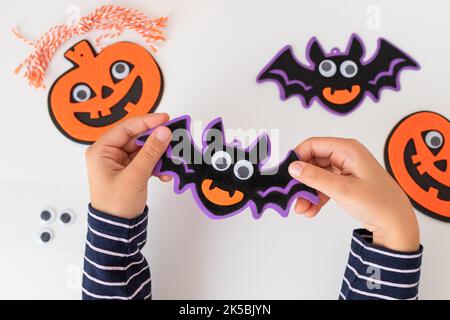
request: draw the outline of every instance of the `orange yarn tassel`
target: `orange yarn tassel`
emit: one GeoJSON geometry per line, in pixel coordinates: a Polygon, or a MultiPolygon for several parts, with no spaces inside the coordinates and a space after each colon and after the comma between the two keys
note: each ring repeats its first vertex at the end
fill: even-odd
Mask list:
{"type": "Polygon", "coordinates": [[[96,44],[99,47],[103,39],[118,37],[125,30],[133,30],[143,37],[153,51],[157,51],[154,45],[155,41],[164,41],[165,38],[161,29],[165,27],[167,17],[156,18],[152,18],[137,10],[119,6],[107,5],[98,8],[88,15],[80,18],[76,24],[70,25],[60,25],[53,27],[46,32],[35,42],[30,41],[26,39],[15,29],[11,30],[18,38],[34,48],[33,52],[16,68],[15,73],[19,73],[24,66],[26,70],[24,76],[28,79],[29,85],[38,88],[45,88],[44,80],[46,71],[50,61],[59,47],[65,42],[73,37],[82,35],[94,29],[109,30],[114,32],[97,37],[96,44]]]}

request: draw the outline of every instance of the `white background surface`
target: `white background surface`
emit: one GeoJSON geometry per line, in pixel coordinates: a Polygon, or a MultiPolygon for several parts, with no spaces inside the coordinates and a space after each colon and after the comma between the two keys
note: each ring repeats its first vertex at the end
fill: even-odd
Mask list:
{"type": "MultiPolygon", "coordinates": [[[[205,124],[217,116],[222,116],[226,128],[280,128],[280,156],[307,137],[327,135],[359,138],[381,162],[385,137],[398,120],[415,111],[428,108],[449,117],[450,94],[448,79],[450,72],[449,1],[255,1],[219,0],[85,1],[31,1],[15,0],[3,5],[0,20],[0,35],[2,50],[0,81],[2,100],[0,122],[1,155],[0,160],[0,298],[35,298],[78,299],[85,234],[86,206],[89,201],[84,160],[85,146],[73,143],[60,134],[51,122],[47,109],[47,90],[30,89],[22,77],[13,75],[13,71],[31,49],[13,37],[9,29],[17,25],[25,37],[35,39],[53,25],[64,23],[68,16],[66,10],[71,4],[79,5],[84,16],[100,4],[112,3],[130,6],[156,16],[167,15],[170,19],[166,30],[168,39],[155,56],[165,75],[165,91],[159,109],[174,116],[188,114],[205,124]],[[378,37],[385,37],[414,57],[422,66],[421,71],[405,71],[401,77],[402,91],[383,91],[380,104],[368,100],[355,112],[345,117],[337,117],[315,104],[309,109],[302,108],[296,98],[281,102],[276,85],[269,83],[257,85],[255,79],[261,68],[286,44],[292,44],[298,57],[304,61],[306,42],[315,34],[327,50],[337,46],[344,49],[352,32],[358,33],[365,42],[369,55],[374,51],[378,37]],[[37,231],[43,226],[38,219],[39,211],[48,205],[59,211],[69,208],[76,212],[77,220],[73,226],[51,225],[55,233],[55,241],[46,247],[36,242],[37,231]],[[367,27],[369,4],[380,8],[380,29],[367,27]]],[[[200,212],[189,193],[178,196],[172,192],[173,185],[153,180],[150,185],[150,213],[149,241],[144,251],[151,265],[154,298],[254,298],[337,299],[347,258],[352,229],[359,226],[331,202],[316,219],[310,221],[292,214],[285,220],[271,210],[256,222],[248,210],[228,220],[211,221],[200,212]]],[[[418,212],[425,250],[420,291],[420,298],[450,298],[450,225],[431,219],[418,212]]],[[[48,86],[71,65],[61,55],[81,38],[74,38],[64,45],[51,62],[46,81],[48,86]]],[[[143,42],[136,35],[123,38],[143,42]]]]}

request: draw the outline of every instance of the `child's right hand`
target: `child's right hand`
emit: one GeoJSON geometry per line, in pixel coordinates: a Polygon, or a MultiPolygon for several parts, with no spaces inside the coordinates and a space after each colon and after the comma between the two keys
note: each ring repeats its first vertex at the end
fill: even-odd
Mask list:
{"type": "Polygon", "coordinates": [[[321,201],[319,205],[312,205],[304,199],[299,198],[295,206],[296,213],[301,213],[310,218],[315,217],[324,204],[331,198],[335,200],[340,207],[363,224],[365,228],[373,233],[373,244],[399,251],[408,252],[417,251],[419,247],[419,229],[417,219],[410,203],[406,195],[400,187],[382,167],[365,147],[355,140],[336,138],[309,138],[295,149],[302,160],[290,164],[289,171],[292,176],[303,183],[318,190],[321,201]]]}
{"type": "MultiPolygon", "coordinates": [[[[156,164],[170,143],[171,132],[168,128],[160,125],[169,120],[168,114],[151,114],[127,119],[108,131],[86,150],[86,156],[92,206],[96,209],[114,216],[130,219],[135,218],[142,214],[147,202],[147,183],[156,164]],[[152,128],[156,128],[150,136],[143,147],[139,148],[136,144],[136,136],[152,128]]],[[[160,177],[162,181],[167,181],[168,177],[160,177]]]]}

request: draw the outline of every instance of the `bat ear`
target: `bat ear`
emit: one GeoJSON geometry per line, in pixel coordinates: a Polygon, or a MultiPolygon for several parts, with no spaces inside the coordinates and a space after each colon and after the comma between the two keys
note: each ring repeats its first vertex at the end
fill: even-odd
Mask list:
{"type": "Polygon", "coordinates": [[[316,38],[312,38],[308,47],[309,49],[307,53],[309,57],[310,60],[316,64],[320,63],[321,61],[325,59],[325,55],[323,50],[320,44],[316,38]]]}
{"type": "Polygon", "coordinates": [[[210,146],[219,147],[223,149],[224,144],[225,142],[223,125],[222,120],[221,118],[216,118],[218,119],[213,120],[207,127],[203,133],[202,142],[203,142],[203,146],[204,148],[210,146]]]}
{"type": "Polygon", "coordinates": [[[362,43],[360,39],[356,35],[352,35],[350,42],[351,41],[349,49],[349,56],[350,56],[354,58],[361,59],[364,54],[364,48],[362,43]]]}
{"type": "Polygon", "coordinates": [[[267,134],[268,133],[262,133],[264,134],[260,135],[252,146],[249,151],[249,161],[254,164],[258,164],[262,162],[267,159],[270,155],[270,140],[267,134]]]}
{"type": "Polygon", "coordinates": [[[176,130],[181,129],[188,130],[190,119],[188,121],[188,118],[184,116],[173,120],[169,121],[166,125],[172,132],[176,130]]]}

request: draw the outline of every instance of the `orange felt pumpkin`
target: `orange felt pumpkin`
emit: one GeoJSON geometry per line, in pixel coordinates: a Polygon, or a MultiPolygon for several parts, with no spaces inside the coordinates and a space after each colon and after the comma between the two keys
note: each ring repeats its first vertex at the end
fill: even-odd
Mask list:
{"type": "Polygon", "coordinates": [[[450,222],[450,122],[443,116],[434,112],[422,111],[408,116],[399,122],[389,135],[385,148],[385,162],[388,170],[408,195],[416,208],[424,213],[441,220],[450,222]]]}
{"type": "Polygon", "coordinates": [[[64,56],[73,63],[74,67],[59,77],[54,83],[49,91],[48,104],[52,120],[60,131],[69,138],[79,143],[91,143],[95,141],[106,131],[119,122],[133,116],[142,115],[152,112],[158,105],[163,89],[163,81],[162,74],[158,65],[150,53],[142,47],[134,43],[128,42],[120,42],[107,46],[98,55],[88,41],[83,40],[67,51],[64,56]]]}

